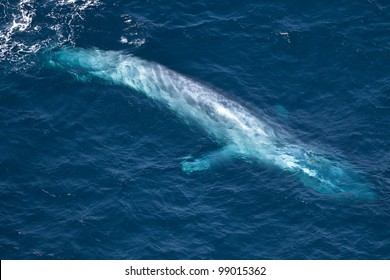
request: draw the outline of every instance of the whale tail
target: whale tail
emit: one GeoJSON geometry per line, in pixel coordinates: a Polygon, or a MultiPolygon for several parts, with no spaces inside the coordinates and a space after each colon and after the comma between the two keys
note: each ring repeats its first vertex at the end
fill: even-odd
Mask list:
{"type": "Polygon", "coordinates": [[[332,195],[336,195],[340,198],[363,200],[371,200],[375,199],[375,195],[371,189],[370,183],[363,174],[354,167],[347,163],[340,160],[330,160],[321,155],[310,153],[304,153],[304,159],[299,161],[300,169],[296,172],[297,176],[304,185],[313,189],[319,193],[332,195]]]}

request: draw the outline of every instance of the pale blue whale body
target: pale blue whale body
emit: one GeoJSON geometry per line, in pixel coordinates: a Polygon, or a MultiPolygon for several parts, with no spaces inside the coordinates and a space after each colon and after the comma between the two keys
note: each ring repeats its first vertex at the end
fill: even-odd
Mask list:
{"type": "Polygon", "coordinates": [[[70,72],[80,78],[87,78],[96,77],[114,84],[127,86],[166,106],[187,122],[195,123],[223,148],[197,159],[182,161],[182,170],[187,173],[208,169],[228,158],[235,157],[258,161],[290,172],[296,175],[304,185],[309,187],[320,193],[351,198],[370,200],[375,198],[369,184],[355,168],[347,163],[305,148],[304,145],[293,144],[283,132],[278,132],[265,122],[250,113],[246,108],[203,85],[153,62],[146,61],[136,57],[119,52],[94,49],[66,48],[49,53],[48,59],[51,66],[70,72]]]}

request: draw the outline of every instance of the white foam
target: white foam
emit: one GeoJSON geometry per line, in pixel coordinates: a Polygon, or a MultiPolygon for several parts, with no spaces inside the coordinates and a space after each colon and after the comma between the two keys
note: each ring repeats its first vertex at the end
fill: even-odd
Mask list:
{"type": "Polygon", "coordinates": [[[14,35],[18,33],[23,33],[30,28],[32,22],[35,15],[35,11],[34,4],[33,0],[22,0],[14,7],[15,11],[12,14],[12,21],[2,30],[0,30],[0,60],[2,60],[14,49],[18,50],[22,50],[26,52],[30,52],[24,43],[13,40],[14,35]]]}
{"type": "Polygon", "coordinates": [[[128,39],[126,37],[122,36],[121,35],[120,41],[121,43],[126,44],[128,43],[128,39]]]}
{"type": "Polygon", "coordinates": [[[315,177],[317,175],[316,172],[313,171],[307,168],[302,168],[302,171],[306,173],[308,175],[312,177],[315,177]]]}
{"type": "Polygon", "coordinates": [[[137,48],[141,46],[146,43],[145,37],[143,33],[144,27],[144,22],[135,19],[134,20],[132,15],[125,13],[120,16],[123,20],[124,30],[123,28],[124,33],[121,37],[119,41],[123,44],[125,44],[137,47],[137,48]],[[123,40],[124,37],[127,40],[123,40]]]}
{"type": "Polygon", "coordinates": [[[282,159],[283,164],[289,168],[290,169],[296,168],[300,166],[296,163],[296,162],[295,158],[287,154],[284,154],[279,157],[282,159]]]}
{"type": "Polygon", "coordinates": [[[59,2],[58,0],[58,5],[64,6],[67,5],[71,5],[75,7],[75,9],[80,10],[78,11],[84,10],[91,7],[95,7],[101,4],[99,0],[60,0],[59,2]]]}
{"type": "Polygon", "coordinates": [[[28,67],[27,61],[33,61],[28,59],[29,55],[37,52],[41,49],[47,46],[60,46],[66,44],[75,45],[76,28],[83,28],[81,22],[86,10],[100,5],[100,0],[48,0],[44,1],[32,0],[21,0],[14,4],[10,1],[6,0],[1,0],[0,5],[4,14],[0,15],[3,20],[0,24],[0,61],[7,61],[13,63],[13,70],[28,67]],[[44,19],[44,22],[36,18],[37,8],[44,19]]]}
{"type": "Polygon", "coordinates": [[[289,43],[291,43],[290,39],[289,34],[288,32],[279,32],[279,34],[283,36],[287,41],[289,43]]]}

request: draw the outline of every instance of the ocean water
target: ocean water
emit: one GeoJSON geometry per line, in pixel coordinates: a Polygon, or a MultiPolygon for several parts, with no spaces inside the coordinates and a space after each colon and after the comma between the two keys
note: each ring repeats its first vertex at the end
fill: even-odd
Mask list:
{"type": "Polygon", "coordinates": [[[0,259],[390,259],[390,3],[386,1],[253,1],[208,1],[2,0],[0,7],[0,259]],[[201,128],[187,123],[166,107],[127,87],[102,82],[97,79],[85,81],[58,69],[48,68],[44,60],[46,54],[64,47],[118,51],[158,63],[215,90],[246,108],[256,117],[287,133],[299,142],[342,159],[354,166],[366,177],[375,199],[352,201],[340,200],[309,188],[289,172],[264,164],[248,160],[231,159],[214,168],[188,174],[182,170],[181,164],[185,158],[197,158],[219,148],[218,144],[201,128]]]}

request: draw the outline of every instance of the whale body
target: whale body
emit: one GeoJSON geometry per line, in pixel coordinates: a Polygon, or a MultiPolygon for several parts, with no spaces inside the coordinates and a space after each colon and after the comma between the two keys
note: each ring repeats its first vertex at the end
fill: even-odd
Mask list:
{"type": "Polygon", "coordinates": [[[67,71],[84,81],[90,78],[98,78],[117,85],[127,86],[137,92],[141,93],[172,110],[179,118],[192,123],[203,129],[222,148],[196,159],[186,159],[181,164],[182,170],[186,173],[197,172],[208,169],[232,157],[247,159],[251,161],[257,161],[292,173],[306,186],[311,188],[318,193],[357,199],[372,200],[375,196],[365,176],[349,163],[298,144],[294,141],[289,141],[287,133],[273,128],[266,122],[261,120],[243,106],[212,89],[159,64],[141,59],[131,55],[115,51],[105,51],[97,49],[66,48],[50,52],[47,56],[47,61],[51,67],[67,71]]]}

